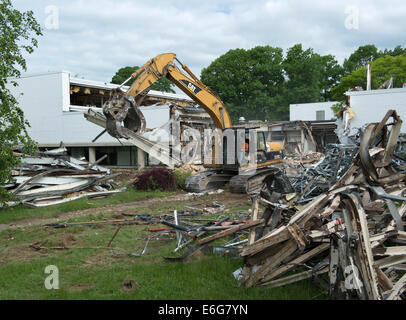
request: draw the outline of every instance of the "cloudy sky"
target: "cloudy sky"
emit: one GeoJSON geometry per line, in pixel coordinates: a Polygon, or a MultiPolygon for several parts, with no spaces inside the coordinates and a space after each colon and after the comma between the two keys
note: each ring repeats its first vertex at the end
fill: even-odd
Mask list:
{"type": "Polygon", "coordinates": [[[43,35],[39,40],[39,48],[31,55],[27,56],[29,72],[64,70],[70,71],[72,75],[92,80],[110,81],[115,72],[121,67],[131,65],[141,65],[158,54],[166,52],[175,52],[181,61],[186,64],[199,76],[201,69],[207,66],[216,58],[231,49],[238,48],[248,49],[258,45],[269,45],[286,49],[297,43],[302,43],[305,48],[311,47],[320,54],[333,54],[340,63],[352,52],[362,44],[375,44],[379,49],[392,48],[398,45],[406,46],[406,2],[402,0],[388,0],[384,2],[376,0],[342,0],[338,1],[316,0],[208,0],[204,1],[184,0],[85,0],[13,0],[14,7],[23,10],[33,10],[38,21],[43,28],[43,35]]]}

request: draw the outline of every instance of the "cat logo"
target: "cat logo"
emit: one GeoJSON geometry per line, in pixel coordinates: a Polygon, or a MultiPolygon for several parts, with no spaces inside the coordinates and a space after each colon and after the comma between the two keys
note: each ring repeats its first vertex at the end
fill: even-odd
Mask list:
{"type": "Polygon", "coordinates": [[[196,94],[201,91],[201,89],[192,83],[186,80],[181,80],[182,83],[186,85],[189,90],[195,94],[196,94]]]}

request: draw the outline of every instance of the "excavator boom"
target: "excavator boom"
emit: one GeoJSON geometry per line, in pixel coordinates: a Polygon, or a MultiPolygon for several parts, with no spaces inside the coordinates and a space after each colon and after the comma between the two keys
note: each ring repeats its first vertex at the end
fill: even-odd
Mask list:
{"type": "MultiPolygon", "coordinates": [[[[211,117],[216,127],[220,129],[225,129],[231,127],[231,119],[222,101],[210,88],[205,85],[192,73],[188,67],[179,61],[174,53],[164,53],[151,59],[134,73],[130,78],[137,78],[125,94],[119,90],[115,91],[111,100],[105,104],[104,111],[106,117],[110,118],[111,122],[118,121],[122,121],[129,116],[133,116],[130,122],[132,125],[132,130],[138,133],[142,133],[145,128],[145,121],[137,107],[141,105],[143,100],[154,83],[164,77],[166,77],[207,112],[211,117]],[[174,62],[177,61],[186,74],[181,71],[174,62]],[[137,115],[141,120],[135,124],[137,115]],[[128,106],[129,102],[133,106],[128,106]]],[[[118,124],[109,126],[113,129],[108,132],[116,136],[120,136],[120,132],[114,131],[118,124]]]]}
{"type": "MultiPolygon", "coordinates": [[[[208,113],[217,129],[223,130],[228,129],[234,134],[234,141],[237,141],[237,129],[232,127],[231,119],[223,103],[217,94],[199,80],[188,67],[179,61],[174,53],[164,53],[151,59],[135,72],[131,76],[127,81],[132,78],[136,80],[125,93],[119,88],[113,91],[111,99],[104,104],[103,111],[107,120],[107,130],[109,134],[118,138],[127,138],[122,126],[124,122],[124,127],[138,134],[142,133],[146,127],[145,119],[138,107],[142,102],[153,84],[164,77],[166,77],[208,113]]],[[[265,149],[265,137],[262,131],[263,146],[258,149],[261,154],[258,158],[259,162],[250,166],[243,165],[234,158],[234,163],[210,163],[203,166],[212,169],[200,174],[188,177],[186,184],[188,190],[198,192],[208,189],[220,187],[230,181],[230,190],[237,192],[245,192],[249,193],[259,190],[264,181],[271,187],[271,182],[279,181],[277,189],[282,190],[280,186],[288,185],[281,172],[275,165],[283,162],[281,148],[268,153],[265,149]],[[250,174],[238,175],[239,169],[250,170],[250,174]]],[[[214,146],[214,155],[221,154],[229,150],[223,146],[224,150],[221,150],[222,142],[214,146]]],[[[231,154],[237,154],[237,145],[232,142],[229,147],[236,149],[231,154]]],[[[257,141],[252,142],[256,147],[257,141]]]]}

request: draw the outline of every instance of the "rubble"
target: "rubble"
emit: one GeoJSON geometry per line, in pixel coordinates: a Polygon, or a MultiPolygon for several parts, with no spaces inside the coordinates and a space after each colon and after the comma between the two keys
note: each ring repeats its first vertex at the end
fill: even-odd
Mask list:
{"type": "MultiPolygon", "coordinates": [[[[160,215],[146,215],[122,214],[131,218],[90,222],[64,223],[47,225],[55,228],[76,225],[110,224],[118,226],[105,247],[100,247],[119,257],[144,257],[150,241],[164,237],[177,242],[173,251],[177,256],[164,258],[168,262],[184,262],[199,251],[207,251],[219,254],[233,254],[243,259],[243,266],[232,273],[239,284],[249,287],[256,286],[277,287],[312,278],[325,294],[334,299],[395,300],[405,299],[406,283],[406,160],[403,147],[405,139],[400,133],[402,122],[394,110],[390,110],[380,123],[372,123],[361,129],[350,145],[338,144],[328,145],[324,153],[314,153],[290,158],[291,163],[296,163],[301,171],[290,179],[295,193],[283,194],[281,190],[275,190],[271,193],[260,192],[252,195],[252,210],[246,213],[231,214],[224,204],[214,202],[201,208],[186,205],[183,209],[160,215]],[[160,225],[146,230],[150,233],[140,240],[146,241],[141,252],[121,253],[110,247],[123,225],[160,225]]],[[[73,197],[81,190],[86,190],[85,195],[107,192],[97,187],[112,177],[109,170],[60,155],[57,151],[27,160],[15,171],[16,181],[14,185],[8,186],[9,190],[22,197],[25,205],[34,205],[40,201],[57,201],[56,197],[73,197]],[[61,184],[52,185],[59,178],[61,184]]],[[[46,247],[39,242],[32,245],[35,250],[46,249],[68,249],[65,247],[46,247]]],[[[211,193],[187,194],[192,197],[224,192],[220,189],[211,193]]]]}
{"type": "Polygon", "coordinates": [[[12,171],[13,180],[4,187],[20,200],[8,203],[9,207],[20,204],[34,208],[42,207],[64,203],[84,197],[92,198],[99,197],[103,197],[121,192],[125,188],[120,188],[115,184],[113,180],[119,174],[112,174],[111,170],[97,165],[97,163],[91,164],[85,161],[76,159],[68,155],[65,147],[42,152],[38,152],[35,157],[22,155],[24,154],[14,153],[21,158],[21,162],[20,166],[12,171]]]}
{"type": "Polygon", "coordinates": [[[355,157],[347,157],[343,160],[354,160],[350,166],[337,177],[337,166],[319,171],[320,163],[313,169],[326,180],[327,191],[322,192],[300,209],[295,208],[295,204],[280,201],[273,203],[259,195],[253,196],[252,224],[256,222],[264,227],[251,230],[248,245],[240,249],[239,254],[244,260],[244,268],[235,275],[243,285],[250,287],[255,285],[275,287],[284,285],[312,277],[330,297],[341,299],[373,299],[381,300],[404,299],[406,287],[406,237],[405,226],[406,196],[405,172],[396,170],[392,162],[402,122],[394,110],[390,110],[380,123],[373,123],[367,126],[363,134],[355,157]],[[283,212],[295,210],[288,221],[282,221],[272,226],[272,220],[283,212]],[[265,205],[266,209],[262,216],[258,212],[259,203],[265,205]],[[265,217],[267,212],[271,212],[271,216],[265,217]],[[290,276],[284,276],[288,271],[290,276]]]}
{"type": "Polygon", "coordinates": [[[298,203],[304,203],[309,201],[318,195],[328,190],[335,182],[341,178],[351,165],[358,151],[357,146],[350,146],[334,144],[330,144],[326,148],[325,154],[319,158],[315,164],[303,168],[295,177],[291,178],[291,184],[298,196],[298,203]]]}

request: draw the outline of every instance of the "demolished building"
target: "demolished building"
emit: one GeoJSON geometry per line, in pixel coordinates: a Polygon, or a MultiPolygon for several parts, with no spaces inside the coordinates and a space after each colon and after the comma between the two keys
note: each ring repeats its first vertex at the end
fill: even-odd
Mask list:
{"type": "MultiPolygon", "coordinates": [[[[73,77],[67,71],[24,74],[19,78],[9,79],[18,83],[18,87],[10,86],[9,88],[14,96],[18,99],[20,107],[31,126],[27,131],[42,151],[51,148],[57,148],[62,141],[70,154],[76,158],[84,158],[92,164],[107,153],[107,157],[99,164],[110,166],[129,167],[142,167],[151,163],[157,163],[154,159],[150,159],[146,153],[124,139],[119,141],[107,134],[100,135],[101,129],[88,122],[83,120],[83,114],[89,110],[100,111],[104,102],[109,99],[110,92],[119,86],[99,81],[94,81],[73,77]]],[[[148,122],[148,129],[153,129],[161,126],[170,120],[173,115],[173,106],[176,106],[177,113],[182,123],[192,125],[198,128],[208,127],[211,122],[210,117],[200,109],[195,107],[193,101],[185,95],[162,92],[150,90],[143,102],[141,109],[148,122]]]]}

